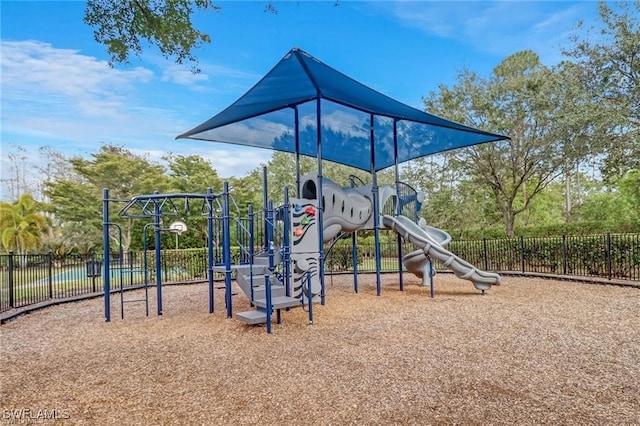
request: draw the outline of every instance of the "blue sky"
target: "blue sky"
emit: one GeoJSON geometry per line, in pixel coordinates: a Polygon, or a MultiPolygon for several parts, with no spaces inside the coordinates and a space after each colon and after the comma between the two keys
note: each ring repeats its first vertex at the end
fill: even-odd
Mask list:
{"type": "Polygon", "coordinates": [[[120,145],[155,160],[170,152],[186,155],[197,154],[211,160],[221,177],[240,176],[271,158],[271,151],[173,138],[218,113],[250,88],[293,47],[301,48],[328,65],[385,94],[422,110],[422,98],[442,84],[451,85],[456,81],[456,73],[465,67],[486,75],[508,55],[524,49],[533,49],[547,66],[560,61],[560,47],[569,45],[569,36],[580,19],[590,24],[598,21],[596,1],[482,1],[460,2],[413,1],[401,2],[341,0],[338,7],[332,1],[276,2],[277,14],[265,13],[266,2],[219,2],[222,11],[196,15],[195,23],[212,36],[214,42],[196,51],[202,72],[194,76],[188,65],[178,66],[162,58],[154,49],[147,50],[142,59],[132,58],[131,64],[108,68],[106,50],[93,40],[92,29],[82,22],[85,2],[81,1],[0,1],[1,26],[1,154],[2,178],[8,177],[8,157],[16,145],[25,148],[32,163],[43,162],[36,150],[44,145],[68,155],[89,155],[105,143],[120,145]]]}

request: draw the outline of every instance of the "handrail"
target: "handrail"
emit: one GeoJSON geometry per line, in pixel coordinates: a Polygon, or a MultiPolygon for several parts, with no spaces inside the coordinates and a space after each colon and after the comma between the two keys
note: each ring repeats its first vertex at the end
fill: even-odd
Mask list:
{"type": "Polygon", "coordinates": [[[366,186],[366,184],[357,176],[353,175],[349,175],[349,182],[352,188],[359,186],[366,186]]]}
{"type": "Polygon", "coordinates": [[[328,247],[325,252],[325,257],[326,261],[325,264],[330,264],[331,262],[330,261],[332,254],[333,249],[339,241],[352,234],[348,233],[342,232],[332,239],[328,247]]]}

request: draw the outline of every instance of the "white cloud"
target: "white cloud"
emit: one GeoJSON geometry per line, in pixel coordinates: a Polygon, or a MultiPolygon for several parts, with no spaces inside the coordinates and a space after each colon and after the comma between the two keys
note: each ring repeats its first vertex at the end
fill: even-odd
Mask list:
{"type": "Polygon", "coordinates": [[[120,70],[109,68],[106,62],[92,57],[81,55],[75,50],[54,48],[49,44],[36,41],[2,41],[2,48],[3,104],[10,106],[14,103],[19,103],[24,107],[27,103],[38,112],[40,107],[51,105],[70,109],[76,113],[91,116],[98,114],[117,113],[126,103],[125,94],[137,84],[149,82],[153,78],[153,74],[150,70],[140,67],[129,70],[120,70]]]}
{"type": "Polygon", "coordinates": [[[171,82],[187,86],[200,84],[208,81],[209,79],[208,75],[202,72],[195,74],[191,71],[181,66],[173,64],[168,66],[163,70],[162,81],[171,82]]]}
{"type": "MultiPolygon", "coordinates": [[[[205,61],[199,63],[200,72],[194,74],[191,69],[185,65],[181,65],[174,63],[169,63],[165,60],[154,60],[153,62],[162,68],[162,81],[174,83],[188,87],[192,90],[197,91],[219,91],[220,89],[214,90],[211,86],[206,84],[215,81],[226,80],[227,82],[240,81],[243,88],[248,89],[247,85],[258,81],[261,77],[260,75],[251,73],[241,70],[205,61]]],[[[232,87],[236,87],[236,84],[231,84],[232,87]]]]}
{"type": "Polygon", "coordinates": [[[140,137],[159,137],[167,135],[167,125],[158,126],[158,122],[170,119],[171,113],[162,108],[149,107],[139,103],[139,88],[153,81],[153,72],[140,66],[130,70],[111,69],[105,61],[79,54],[76,50],[54,48],[49,44],[36,41],[2,41],[2,130],[4,139],[10,139],[17,144],[51,145],[65,152],[75,149],[84,149],[102,142],[119,143],[135,140],[140,137]]]}
{"type": "Polygon", "coordinates": [[[245,175],[263,163],[266,164],[274,153],[271,150],[211,142],[197,141],[176,141],[176,147],[182,155],[197,155],[209,161],[220,177],[225,178],[233,176],[240,177],[245,175]]]}
{"type": "MultiPolygon", "coordinates": [[[[41,163],[36,149],[41,146],[49,146],[65,155],[84,155],[94,152],[104,143],[119,145],[155,160],[172,151],[187,155],[197,154],[210,159],[222,177],[239,176],[270,158],[271,152],[264,149],[249,153],[250,149],[208,149],[213,145],[191,141],[174,141],[175,136],[198,123],[188,116],[202,113],[190,103],[190,94],[180,91],[180,87],[194,89],[205,86],[210,76],[235,78],[239,81],[258,78],[251,74],[212,64],[204,64],[202,74],[195,74],[173,65],[164,65],[162,77],[157,78],[151,69],[140,67],[130,69],[110,68],[106,61],[84,55],[73,49],[61,49],[39,41],[4,41],[0,43],[2,55],[2,161],[6,160],[8,143],[26,147],[32,163],[41,163]]],[[[3,176],[8,168],[3,167],[3,176]]]]}

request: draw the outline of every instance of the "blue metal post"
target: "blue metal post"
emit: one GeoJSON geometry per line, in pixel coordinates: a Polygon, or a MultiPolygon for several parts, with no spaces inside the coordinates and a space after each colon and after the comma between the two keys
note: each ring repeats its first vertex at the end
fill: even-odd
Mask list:
{"type": "MultiPolygon", "coordinates": [[[[306,279],[307,285],[307,295],[309,307],[309,325],[313,325],[313,301],[312,288],[311,275],[309,271],[307,271],[306,275],[307,281],[306,279]]],[[[304,287],[303,285],[303,289],[304,291],[304,287]]],[[[303,296],[304,298],[304,293],[303,296]]]]}
{"type": "Polygon", "coordinates": [[[354,275],[354,293],[358,294],[358,266],[357,235],[357,231],[352,232],[352,255],[354,275]]]}
{"type": "Polygon", "coordinates": [[[209,313],[214,313],[214,281],[213,277],[215,260],[214,255],[213,232],[213,203],[214,197],[212,188],[208,186],[206,194],[207,194],[206,202],[208,210],[207,213],[208,251],[208,279],[209,301],[209,313]]]}
{"type": "MultiPolygon", "coordinates": [[[[122,243],[121,245],[122,237],[122,229],[117,223],[107,222],[106,225],[107,227],[111,226],[115,226],[118,232],[118,241],[120,242],[119,253],[119,262],[118,260],[119,272],[118,276],[119,278],[119,285],[120,305],[121,319],[124,319],[124,294],[123,271],[123,260],[122,243]]],[[[109,275],[110,273],[110,264],[109,266],[109,275]]],[[[108,281],[110,282],[110,276],[108,281]]],[[[109,287],[111,287],[110,283],[109,287]]]]}
{"type": "MultiPolygon", "coordinates": [[[[395,184],[396,188],[396,216],[400,216],[402,213],[402,208],[399,197],[400,197],[400,183],[398,159],[397,119],[394,119],[393,124],[394,153],[395,184]]],[[[402,243],[402,237],[398,233],[397,238],[398,266],[399,276],[399,287],[400,291],[404,291],[403,278],[403,265],[402,260],[403,256],[402,243]]]]}
{"type": "Polygon", "coordinates": [[[300,168],[300,146],[299,123],[299,111],[297,105],[294,108],[294,113],[295,151],[296,177],[296,197],[301,199],[301,195],[300,168]]]}
{"type": "Polygon", "coordinates": [[[223,187],[223,253],[225,268],[225,298],[227,313],[227,318],[232,318],[232,313],[231,266],[230,229],[230,220],[229,197],[229,186],[228,182],[224,182],[223,187]]]}
{"type": "Polygon", "coordinates": [[[283,247],[282,247],[284,266],[285,284],[285,293],[289,298],[291,295],[291,288],[290,277],[291,273],[290,260],[290,237],[291,231],[290,218],[289,191],[288,187],[285,187],[284,192],[284,203],[283,232],[283,247]]]}
{"type": "Polygon", "coordinates": [[[266,165],[263,169],[263,208],[264,230],[264,238],[263,247],[265,251],[268,247],[268,245],[270,238],[268,235],[268,217],[267,213],[268,209],[268,173],[266,165]]]}
{"type": "MultiPolygon", "coordinates": [[[[144,289],[145,293],[145,316],[148,317],[149,315],[149,300],[148,293],[149,295],[148,286],[148,281],[146,275],[145,275],[144,289]]],[[[130,263],[130,272],[131,270],[130,277],[130,284],[132,287],[133,283],[133,253],[130,249],[131,262],[130,263]]],[[[145,273],[146,274],[146,270],[145,273]]]]}
{"type": "Polygon", "coordinates": [[[321,305],[325,305],[324,254],[324,234],[323,230],[324,222],[323,218],[324,212],[323,186],[322,165],[322,139],[321,106],[321,99],[318,92],[317,103],[317,115],[316,119],[317,131],[317,186],[316,190],[319,204],[317,209],[318,217],[319,252],[319,276],[321,287],[321,305]]]}
{"type": "Polygon", "coordinates": [[[375,166],[375,150],[374,127],[374,117],[372,113],[370,116],[370,137],[371,159],[372,188],[373,202],[374,226],[375,255],[376,273],[376,293],[379,297],[381,293],[381,257],[380,246],[379,223],[379,192],[377,182],[377,174],[375,166]]]}
{"type": "Polygon", "coordinates": [[[265,231],[268,237],[268,243],[267,250],[269,263],[269,267],[270,271],[273,271],[275,267],[274,256],[274,232],[275,212],[273,206],[273,202],[269,200],[268,207],[266,212],[267,224],[267,228],[265,231]]]}
{"type": "MultiPolygon", "coordinates": [[[[157,199],[154,199],[154,220],[155,242],[155,255],[156,277],[157,299],[157,315],[161,316],[163,312],[162,299],[162,279],[161,256],[161,216],[160,205],[157,199]]],[[[154,191],[154,194],[159,194],[159,191],[154,191]]]]}
{"type": "Polygon", "coordinates": [[[255,243],[254,228],[254,215],[253,204],[248,204],[249,228],[249,247],[250,245],[249,254],[249,260],[250,282],[250,296],[251,306],[253,306],[254,295],[253,274],[253,267],[255,251],[254,247],[255,243]]]}
{"type": "MultiPolygon", "coordinates": [[[[146,295],[147,299],[148,297],[148,285],[149,281],[148,260],[147,234],[147,230],[150,225],[153,225],[153,223],[146,223],[143,228],[143,257],[144,279],[144,283],[146,295]]],[[[122,292],[122,288],[120,297],[121,301],[121,315],[124,320],[124,302],[122,292]]],[[[148,299],[146,303],[148,304],[148,299]]],[[[147,315],[148,317],[148,310],[147,315]]]]}
{"type": "Polygon", "coordinates": [[[272,310],[271,287],[269,277],[268,275],[265,275],[265,287],[266,309],[266,323],[267,333],[271,334],[271,324],[272,310]]]}
{"type": "Polygon", "coordinates": [[[428,257],[429,267],[430,287],[430,296],[433,300],[434,296],[434,270],[433,263],[431,257],[428,257]]]}
{"type": "Polygon", "coordinates": [[[109,190],[105,188],[103,190],[103,228],[104,274],[105,272],[104,281],[104,300],[105,322],[110,322],[110,261],[109,256],[110,252],[109,229],[109,190]]]}

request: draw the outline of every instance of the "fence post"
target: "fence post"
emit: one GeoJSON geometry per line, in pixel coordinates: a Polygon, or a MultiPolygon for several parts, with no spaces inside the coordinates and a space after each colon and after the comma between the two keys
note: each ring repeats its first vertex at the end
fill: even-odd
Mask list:
{"type": "Polygon", "coordinates": [[[129,250],[128,256],[129,276],[129,285],[133,287],[133,275],[134,261],[133,257],[135,253],[131,250],[129,250]]]}
{"type": "Polygon", "coordinates": [[[53,299],[53,285],[52,276],[53,272],[52,259],[52,253],[50,250],[47,254],[48,276],[48,281],[49,299],[53,299]]]}
{"type": "Polygon", "coordinates": [[[486,237],[483,237],[483,245],[484,265],[484,270],[487,271],[488,269],[488,254],[487,241],[486,237]]]}
{"type": "Polygon", "coordinates": [[[567,247],[566,236],[564,233],[562,236],[562,251],[561,255],[562,255],[563,275],[567,275],[567,247]]]}
{"type": "Polygon", "coordinates": [[[96,280],[96,262],[97,262],[95,253],[92,252],[90,256],[90,260],[88,262],[87,268],[92,278],[92,292],[96,292],[97,291],[96,280]]]}
{"type": "Polygon", "coordinates": [[[170,281],[169,280],[169,271],[168,271],[166,258],[163,258],[162,261],[162,267],[164,274],[164,282],[170,281]]]}
{"type": "Polygon", "coordinates": [[[607,267],[607,271],[608,279],[611,280],[612,278],[612,265],[611,244],[611,234],[609,231],[606,235],[606,253],[607,267]]]}
{"type": "Polygon", "coordinates": [[[14,281],[14,258],[13,260],[14,252],[9,250],[8,257],[8,275],[9,297],[9,307],[11,308],[15,307],[14,281]]]}
{"type": "Polygon", "coordinates": [[[525,273],[525,264],[524,245],[524,237],[522,236],[520,236],[520,243],[521,263],[521,267],[522,273],[525,273]]]}

